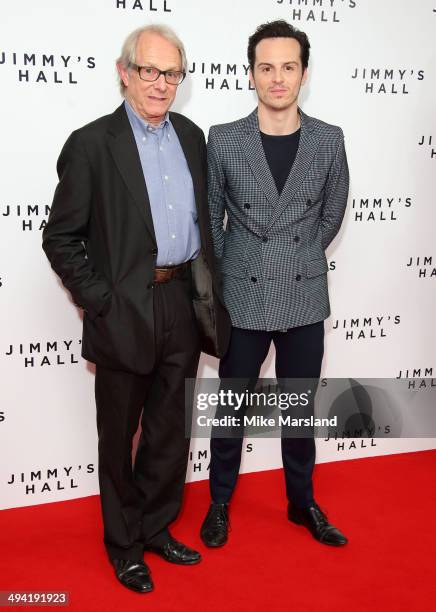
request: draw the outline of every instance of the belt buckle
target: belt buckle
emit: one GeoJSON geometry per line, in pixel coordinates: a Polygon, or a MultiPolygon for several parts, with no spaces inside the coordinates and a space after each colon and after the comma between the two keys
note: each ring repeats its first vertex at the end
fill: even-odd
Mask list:
{"type": "Polygon", "coordinates": [[[155,268],[154,281],[160,284],[168,283],[173,277],[172,272],[171,274],[171,269],[159,268],[155,268]]]}

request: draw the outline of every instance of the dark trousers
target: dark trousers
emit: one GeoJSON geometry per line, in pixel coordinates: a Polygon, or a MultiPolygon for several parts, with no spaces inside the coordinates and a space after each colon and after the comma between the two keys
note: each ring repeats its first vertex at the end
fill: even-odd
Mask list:
{"type": "MultiPolygon", "coordinates": [[[[253,389],[259,375],[261,367],[268,353],[271,341],[274,342],[276,353],[276,375],[278,379],[307,378],[318,381],[320,374],[324,348],[324,324],[322,321],[315,324],[292,328],[284,332],[272,332],[248,330],[233,328],[228,352],[220,363],[219,374],[221,379],[241,379],[246,388],[253,389]]],[[[313,504],[313,493],[312,476],[315,460],[315,442],[313,438],[298,438],[282,437],[281,446],[287,496],[289,501],[301,507],[313,504]]],[[[228,503],[235,487],[240,467],[243,437],[219,438],[211,436],[210,487],[212,500],[216,503],[228,503]]]]}
{"type": "Polygon", "coordinates": [[[160,545],[169,539],[168,526],[176,517],[180,509],[186,473],[189,441],[185,434],[185,378],[195,378],[200,353],[198,335],[192,306],[190,281],[186,278],[155,285],[154,292],[154,315],[156,358],[154,369],[148,374],[141,376],[127,372],[110,370],[97,366],[95,382],[99,460],[99,478],[104,530],[104,540],[110,559],[143,559],[144,546],[152,543],[160,545]],[[135,458],[132,466],[132,441],[140,422],[142,429],[135,458]]]}

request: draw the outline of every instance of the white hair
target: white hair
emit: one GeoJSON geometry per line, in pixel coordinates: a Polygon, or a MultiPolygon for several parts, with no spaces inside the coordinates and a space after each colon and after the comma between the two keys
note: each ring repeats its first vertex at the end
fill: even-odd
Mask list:
{"type": "MultiPolygon", "coordinates": [[[[182,70],[186,72],[187,68],[187,60],[184,46],[182,42],[173,30],[168,26],[161,24],[149,24],[151,25],[144,26],[135,30],[128,35],[123,44],[120,57],[117,59],[117,63],[127,70],[131,63],[136,63],[136,49],[139,38],[142,34],[149,32],[157,34],[171,43],[177,48],[180,54],[182,66],[182,70]]],[[[124,96],[126,87],[120,77],[119,82],[121,94],[124,96]]]]}

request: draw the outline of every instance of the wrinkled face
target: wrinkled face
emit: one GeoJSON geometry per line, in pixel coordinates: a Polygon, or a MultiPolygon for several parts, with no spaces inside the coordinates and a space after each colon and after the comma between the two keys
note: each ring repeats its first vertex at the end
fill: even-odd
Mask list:
{"type": "MultiPolygon", "coordinates": [[[[157,125],[162,121],[173,102],[177,91],[177,86],[166,83],[164,76],[160,75],[156,81],[150,82],[141,80],[135,67],[126,69],[120,65],[116,65],[118,72],[125,86],[125,97],[137,114],[149,123],[157,125]]],[[[176,46],[155,32],[146,32],[139,37],[135,55],[135,63],[140,66],[148,66],[157,68],[161,70],[171,70],[182,71],[182,65],[180,53],[176,46]]]]}
{"type": "Polygon", "coordinates": [[[285,110],[297,104],[299,92],[307,77],[307,69],[303,70],[300,54],[300,43],[292,38],[280,37],[276,38],[267,38],[260,41],[257,45],[255,51],[255,61],[254,68],[250,75],[250,80],[255,87],[259,98],[259,104],[271,110],[285,110]]]}

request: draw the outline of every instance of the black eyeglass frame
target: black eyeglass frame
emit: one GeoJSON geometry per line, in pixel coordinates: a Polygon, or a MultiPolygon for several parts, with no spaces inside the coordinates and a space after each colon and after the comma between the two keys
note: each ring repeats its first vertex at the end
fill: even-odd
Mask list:
{"type": "Polygon", "coordinates": [[[153,66],[141,66],[134,63],[130,62],[129,67],[136,69],[137,72],[140,79],[146,82],[156,82],[163,73],[166,84],[178,86],[182,83],[186,76],[186,71],[168,70],[161,70],[153,66]],[[151,68],[157,71],[157,75],[155,79],[146,79],[141,76],[141,68],[151,68]],[[167,73],[170,72],[180,74],[180,81],[177,83],[172,83],[167,80],[167,73]]]}

